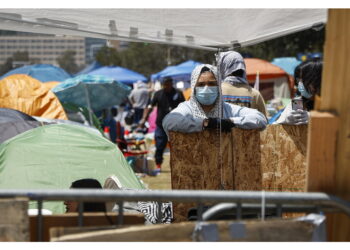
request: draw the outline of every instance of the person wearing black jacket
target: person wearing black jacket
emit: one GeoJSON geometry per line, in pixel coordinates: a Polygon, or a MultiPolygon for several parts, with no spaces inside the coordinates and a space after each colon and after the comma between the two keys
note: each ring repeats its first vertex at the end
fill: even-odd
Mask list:
{"type": "Polygon", "coordinates": [[[165,116],[178,106],[181,102],[186,101],[181,91],[178,90],[173,87],[173,80],[170,78],[165,78],[162,84],[163,88],[155,93],[148,107],[145,109],[143,117],[139,123],[139,127],[143,127],[154,107],[157,107],[157,116],[156,123],[157,127],[155,131],[156,150],[155,155],[155,160],[157,167],[156,172],[159,173],[161,168],[161,165],[163,161],[163,153],[166,147],[168,140],[167,134],[165,132],[162,125],[162,122],[165,116]]]}

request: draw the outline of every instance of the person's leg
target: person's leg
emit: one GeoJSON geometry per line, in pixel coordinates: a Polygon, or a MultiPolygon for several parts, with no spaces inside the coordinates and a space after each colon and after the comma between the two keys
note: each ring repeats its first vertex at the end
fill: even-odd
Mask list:
{"type": "Polygon", "coordinates": [[[155,133],[156,149],[155,156],[155,160],[157,165],[161,165],[163,161],[163,153],[166,147],[168,140],[167,136],[163,128],[157,126],[155,133]]]}
{"type": "Polygon", "coordinates": [[[142,118],[144,109],[137,108],[133,109],[135,110],[134,121],[135,125],[136,123],[137,125],[142,118]]]}

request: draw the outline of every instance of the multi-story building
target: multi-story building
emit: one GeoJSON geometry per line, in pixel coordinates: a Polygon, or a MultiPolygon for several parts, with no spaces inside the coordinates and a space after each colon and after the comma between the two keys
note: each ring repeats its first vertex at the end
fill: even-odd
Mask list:
{"type": "Polygon", "coordinates": [[[44,63],[49,64],[58,65],[57,60],[58,57],[68,50],[74,51],[76,52],[75,56],[76,64],[79,65],[84,65],[86,60],[85,55],[85,38],[77,37],[65,37],[59,36],[39,35],[34,34],[30,35],[6,35],[0,36],[0,64],[4,63],[8,59],[6,58],[12,57],[14,53],[19,52],[23,52],[27,51],[29,56],[30,60],[36,63],[44,63]]]}

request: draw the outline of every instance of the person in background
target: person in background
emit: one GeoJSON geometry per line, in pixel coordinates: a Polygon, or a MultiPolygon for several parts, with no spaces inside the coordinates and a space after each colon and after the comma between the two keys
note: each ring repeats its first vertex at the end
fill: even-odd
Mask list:
{"type": "Polygon", "coordinates": [[[134,115],[134,119],[133,123],[138,124],[141,119],[143,115],[144,110],[146,107],[149,101],[149,93],[148,86],[145,82],[138,81],[135,85],[134,89],[132,91],[129,96],[129,99],[135,112],[134,115]]]}
{"type": "Polygon", "coordinates": [[[259,91],[251,87],[248,82],[246,75],[246,68],[244,60],[242,56],[238,52],[232,51],[222,52],[219,55],[218,65],[222,82],[221,84],[223,99],[226,102],[233,104],[250,108],[256,109],[262,113],[267,117],[267,113],[264,100],[262,96],[259,91]]]}
{"type": "Polygon", "coordinates": [[[264,129],[267,124],[266,116],[257,110],[223,102],[220,85],[217,80],[217,69],[211,65],[205,64],[197,66],[193,71],[191,77],[191,82],[192,94],[190,100],[182,103],[165,117],[163,121],[164,130],[168,133],[170,131],[176,131],[185,133],[200,132],[204,130],[220,129],[220,122],[222,132],[230,132],[233,127],[236,127],[246,129],[264,129]],[[222,108],[222,114],[220,114],[220,105],[222,108]]]}
{"type": "Polygon", "coordinates": [[[157,116],[156,123],[157,127],[155,131],[155,139],[156,145],[155,160],[157,167],[156,171],[160,172],[162,161],[163,163],[163,153],[166,147],[168,140],[167,134],[165,132],[162,125],[162,122],[165,116],[174,109],[182,102],[185,101],[184,97],[181,91],[178,90],[173,87],[173,81],[170,77],[163,80],[163,88],[155,93],[153,97],[149,106],[145,110],[143,117],[140,122],[140,127],[143,128],[146,122],[154,107],[157,107],[157,116]]]}
{"type": "Polygon", "coordinates": [[[296,67],[294,75],[297,88],[296,95],[300,97],[302,101],[303,105],[303,109],[294,109],[293,111],[292,103],[288,104],[277,120],[274,124],[278,124],[299,125],[307,124],[309,120],[309,111],[314,108],[315,96],[320,94],[321,88],[322,72],[323,62],[319,59],[312,59],[302,63],[296,67]]]}
{"type": "MultiPolygon", "coordinates": [[[[102,189],[102,187],[100,183],[95,179],[81,179],[76,181],[74,181],[71,185],[70,189],[71,188],[75,189],[76,188],[81,189],[79,188],[88,189],[102,189]]],[[[83,209],[84,212],[106,212],[106,206],[104,202],[84,202],[83,209]]],[[[64,201],[64,205],[66,206],[66,213],[77,212],[78,212],[78,204],[80,204],[76,201],[64,201]]]]}

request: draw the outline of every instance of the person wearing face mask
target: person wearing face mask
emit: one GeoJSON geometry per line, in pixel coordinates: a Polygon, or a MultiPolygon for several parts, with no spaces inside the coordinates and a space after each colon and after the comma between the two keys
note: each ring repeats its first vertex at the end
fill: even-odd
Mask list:
{"type": "Polygon", "coordinates": [[[211,65],[205,64],[197,66],[193,71],[191,77],[191,82],[192,94],[189,101],[186,101],[182,103],[175,109],[170,112],[163,120],[163,127],[167,134],[171,131],[183,132],[184,133],[200,132],[204,130],[215,130],[220,128],[220,122],[221,124],[221,132],[230,132],[233,127],[236,127],[246,129],[263,129],[267,126],[267,121],[264,115],[255,109],[248,108],[223,102],[220,85],[217,81],[217,69],[211,65]]]}
{"type": "Polygon", "coordinates": [[[243,58],[238,52],[232,51],[226,52],[220,52],[218,62],[222,81],[221,85],[222,89],[223,99],[226,102],[237,105],[251,108],[256,109],[262,113],[263,113],[266,117],[267,113],[264,100],[260,92],[249,85],[246,74],[246,66],[243,58]]]}
{"type": "Polygon", "coordinates": [[[155,135],[156,149],[155,156],[155,160],[157,168],[154,172],[154,175],[157,175],[160,171],[163,160],[163,153],[166,147],[168,140],[167,136],[163,128],[162,123],[163,119],[167,114],[178,106],[181,102],[186,101],[181,91],[178,90],[173,87],[173,81],[170,77],[163,80],[163,88],[155,93],[153,97],[149,106],[145,110],[142,118],[139,124],[139,128],[143,128],[146,122],[154,107],[157,107],[157,114],[155,135]]]}
{"type": "Polygon", "coordinates": [[[314,100],[316,95],[320,95],[321,87],[322,68],[323,64],[319,59],[312,59],[314,60],[309,60],[302,63],[296,67],[294,75],[295,77],[295,81],[297,84],[297,88],[296,95],[302,98],[303,105],[304,109],[299,109],[293,110],[292,103],[288,104],[277,120],[274,124],[278,124],[299,125],[307,124],[309,120],[309,111],[314,108],[314,100]]]}

